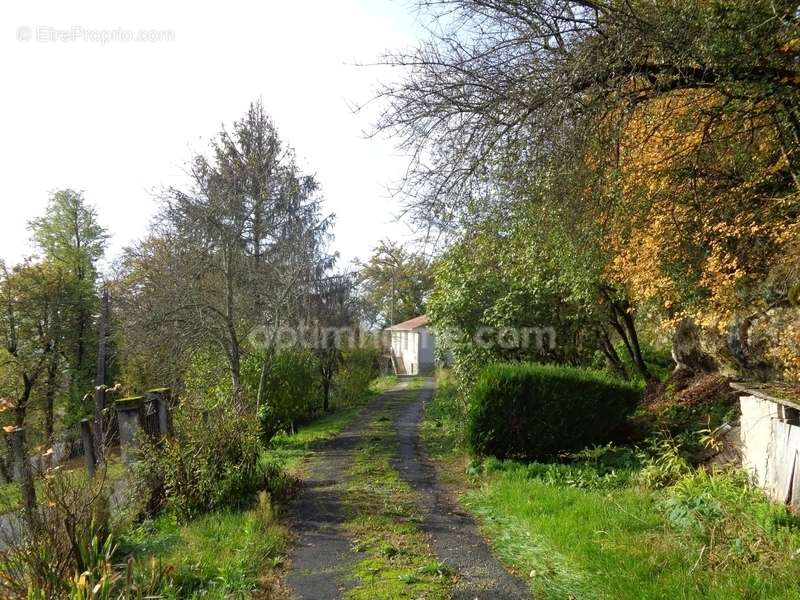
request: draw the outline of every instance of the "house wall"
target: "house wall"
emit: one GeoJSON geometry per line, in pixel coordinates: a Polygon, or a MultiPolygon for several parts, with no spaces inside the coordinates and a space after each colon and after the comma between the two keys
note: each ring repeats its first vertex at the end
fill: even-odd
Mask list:
{"type": "Polygon", "coordinates": [[[435,336],[426,326],[414,331],[391,331],[391,344],[394,355],[402,358],[407,374],[413,375],[432,370],[435,364],[435,336]]]}
{"type": "Polygon", "coordinates": [[[418,348],[419,350],[419,333],[408,331],[394,331],[392,334],[392,348],[396,356],[401,357],[407,374],[413,375],[418,373],[419,365],[418,348]]]}
{"type": "Polygon", "coordinates": [[[418,354],[419,358],[419,369],[421,372],[433,370],[435,364],[435,335],[427,328],[421,328],[419,331],[419,350],[418,354]]]}
{"type": "Polygon", "coordinates": [[[743,396],[740,398],[741,416],[742,465],[750,473],[755,483],[764,490],[774,500],[791,504],[795,506],[800,505],[800,426],[788,423],[786,407],[771,401],[754,396],[743,396]]]}
{"type": "Polygon", "coordinates": [[[741,410],[741,431],[743,467],[750,472],[756,484],[763,488],[767,487],[770,458],[773,453],[772,443],[773,433],[773,420],[778,419],[778,405],[754,396],[742,396],[740,400],[741,410]]]}

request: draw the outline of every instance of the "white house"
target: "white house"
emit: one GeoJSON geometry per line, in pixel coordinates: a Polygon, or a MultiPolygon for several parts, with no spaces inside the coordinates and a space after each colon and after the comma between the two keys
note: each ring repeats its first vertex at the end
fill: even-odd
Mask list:
{"type": "Polygon", "coordinates": [[[393,370],[398,374],[414,375],[434,369],[434,358],[435,338],[433,333],[428,326],[429,321],[427,316],[423,315],[392,326],[386,329],[390,336],[390,357],[393,370]]]}

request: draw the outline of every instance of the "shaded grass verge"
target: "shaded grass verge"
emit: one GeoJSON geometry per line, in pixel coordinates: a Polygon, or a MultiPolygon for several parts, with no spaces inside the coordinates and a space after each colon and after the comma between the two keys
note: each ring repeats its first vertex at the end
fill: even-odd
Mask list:
{"type": "Polygon", "coordinates": [[[283,549],[287,539],[286,528],[274,521],[269,501],[257,504],[250,509],[214,512],[181,524],[170,513],[147,521],[126,534],[120,549],[126,554],[155,560],[168,569],[170,583],[160,591],[164,599],[180,598],[245,598],[257,591],[271,590],[273,599],[283,597],[276,577],[264,572],[281,568],[283,561],[283,549]]]}

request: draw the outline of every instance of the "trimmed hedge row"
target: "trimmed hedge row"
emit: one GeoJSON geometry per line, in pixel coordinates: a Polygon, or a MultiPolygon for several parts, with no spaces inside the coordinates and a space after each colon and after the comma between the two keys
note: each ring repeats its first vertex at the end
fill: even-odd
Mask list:
{"type": "Polygon", "coordinates": [[[501,458],[509,457],[535,459],[552,456],[561,452],[578,450],[590,445],[607,441],[609,435],[622,424],[641,398],[641,390],[635,385],[615,379],[601,371],[531,363],[497,363],[489,366],[480,374],[471,394],[469,403],[467,440],[472,451],[479,455],[491,455],[501,458]]]}

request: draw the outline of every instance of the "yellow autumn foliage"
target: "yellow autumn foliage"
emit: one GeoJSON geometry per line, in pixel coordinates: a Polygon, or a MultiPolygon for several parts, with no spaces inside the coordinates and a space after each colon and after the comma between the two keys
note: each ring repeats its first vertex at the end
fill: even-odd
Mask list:
{"type": "MultiPolygon", "coordinates": [[[[726,331],[734,319],[758,314],[768,319],[773,302],[785,301],[785,283],[797,279],[800,260],[800,225],[797,218],[800,195],[769,106],[753,106],[746,120],[740,111],[727,111],[730,100],[707,90],[680,91],[640,104],[624,121],[616,162],[620,191],[607,232],[608,261],[606,278],[627,288],[633,300],[656,307],[665,315],[662,324],[666,330],[686,316],[718,336],[726,331]]],[[[796,376],[800,367],[800,313],[790,327],[776,332],[770,357],[785,366],[786,376],[796,376]]]]}

